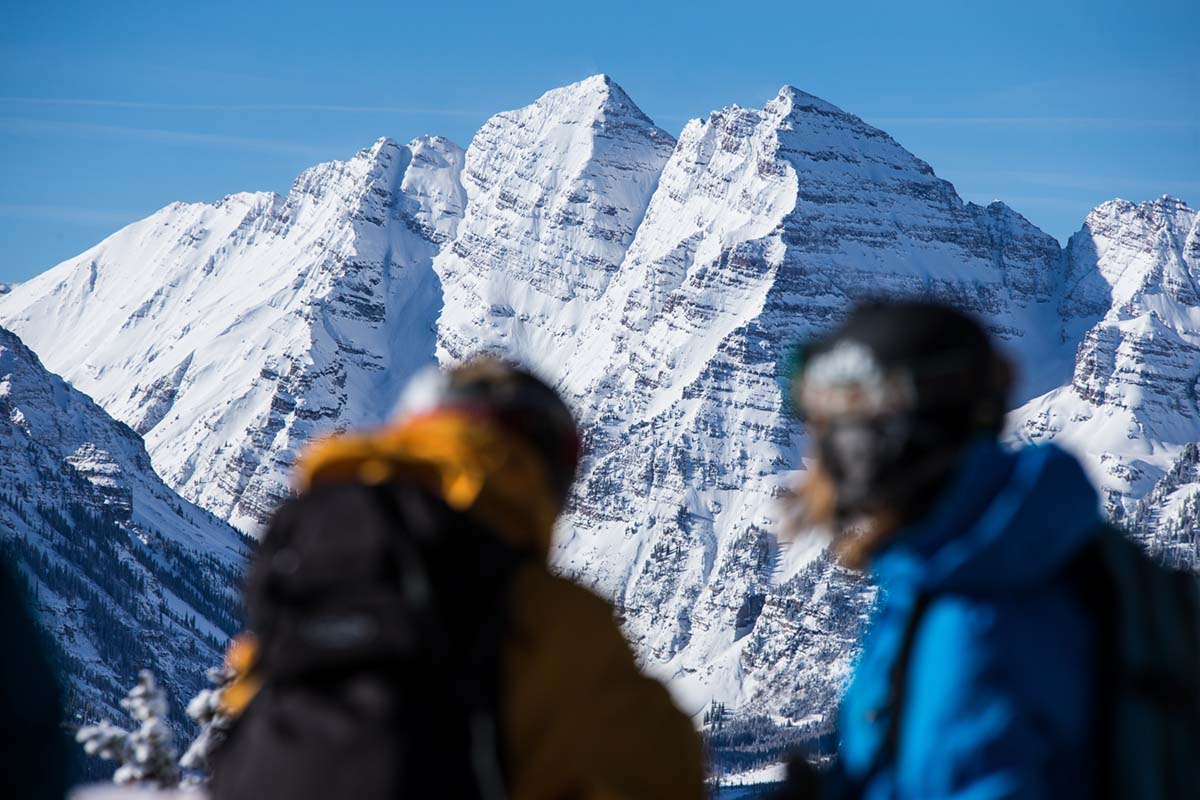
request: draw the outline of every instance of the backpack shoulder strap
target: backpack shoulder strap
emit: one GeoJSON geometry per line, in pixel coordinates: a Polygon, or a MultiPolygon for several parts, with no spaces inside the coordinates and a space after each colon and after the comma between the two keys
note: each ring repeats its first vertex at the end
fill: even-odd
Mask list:
{"type": "Polygon", "coordinates": [[[934,598],[933,594],[924,592],[917,595],[907,621],[898,651],[889,673],[887,700],[880,712],[887,716],[887,726],[884,737],[868,776],[874,776],[888,764],[896,761],[899,751],[901,726],[906,704],[906,699],[913,650],[920,626],[929,607],[934,598]]]}
{"type": "Polygon", "coordinates": [[[437,655],[445,660],[452,696],[447,699],[465,715],[469,745],[468,759],[482,800],[507,800],[507,766],[500,731],[501,698],[500,653],[508,624],[508,604],[504,601],[516,570],[524,561],[526,556],[456,513],[461,530],[444,531],[446,509],[426,492],[397,484],[381,484],[373,488],[376,499],[385,516],[407,529],[409,536],[393,537],[400,574],[410,603],[419,604],[427,629],[425,640],[438,649],[437,655]],[[469,615],[477,625],[465,641],[459,641],[441,626],[463,621],[451,597],[438,592],[439,572],[437,555],[430,557],[430,552],[445,544],[447,535],[471,541],[460,554],[468,560],[455,571],[469,575],[480,602],[470,603],[469,615]]]}

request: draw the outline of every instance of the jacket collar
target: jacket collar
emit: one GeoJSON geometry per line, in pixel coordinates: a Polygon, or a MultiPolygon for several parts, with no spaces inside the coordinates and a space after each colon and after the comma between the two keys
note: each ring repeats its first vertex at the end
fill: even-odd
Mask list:
{"type": "Polygon", "coordinates": [[[1102,523],[1097,495],[1076,459],[1054,445],[1029,446],[1013,453],[993,441],[977,441],[967,446],[950,484],[925,519],[898,532],[874,560],[871,572],[885,590],[908,589],[919,592],[946,591],[979,594],[1018,589],[1049,580],[1098,531],[1102,523]]]}

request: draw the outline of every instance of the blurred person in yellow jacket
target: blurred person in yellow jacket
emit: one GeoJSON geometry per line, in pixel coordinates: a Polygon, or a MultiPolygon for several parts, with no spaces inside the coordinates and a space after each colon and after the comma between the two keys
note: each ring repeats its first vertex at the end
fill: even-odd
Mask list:
{"type": "Polygon", "coordinates": [[[394,423],[374,433],[341,436],[318,442],[303,454],[297,466],[299,497],[280,508],[250,571],[246,599],[253,635],[237,641],[229,656],[240,677],[224,693],[230,711],[241,718],[214,759],[213,800],[322,797],[503,797],[515,800],[688,799],[704,797],[701,747],[696,732],[659,683],[641,674],[606,602],[547,568],[553,526],[566,501],[579,459],[579,437],[571,414],[557,394],[534,376],[505,362],[486,357],[447,372],[427,373],[410,385],[394,423]]]}

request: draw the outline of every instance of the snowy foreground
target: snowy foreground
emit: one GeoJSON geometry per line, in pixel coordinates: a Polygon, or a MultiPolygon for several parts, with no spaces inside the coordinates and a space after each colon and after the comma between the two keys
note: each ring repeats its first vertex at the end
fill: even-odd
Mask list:
{"type": "MultiPolygon", "coordinates": [[[[208,794],[201,788],[166,790],[121,786],[110,784],[90,784],[76,788],[70,794],[67,800],[208,800],[208,794]]],[[[775,765],[746,773],[733,776],[716,792],[715,800],[731,800],[744,796],[754,796],[751,792],[757,787],[765,787],[783,779],[783,765],[775,765]]]]}
{"type": "MultiPolygon", "coordinates": [[[[197,788],[181,790],[162,790],[116,786],[111,784],[92,784],[77,788],[68,796],[68,800],[207,800],[208,796],[206,792],[197,788]]],[[[731,784],[717,791],[716,800],[732,800],[743,795],[749,783],[731,784]]],[[[770,781],[758,781],[759,785],[770,781]]]]}
{"type": "Polygon", "coordinates": [[[197,788],[166,790],[105,784],[89,784],[77,788],[68,795],[69,800],[207,800],[208,796],[204,789],[197,788]]]}
{"type": "Polygon", "coordinates": [[[554,552],[555,565],[612,600],[646,666],[669,681],[681,705],[698,719],[716,701],[737,717],[803,737],[827,729],[873,596],[829,562],[819,541],[780,545],[774,538],[781,484],[803,466],[804,434],[779,391],[788,346],[826,327],[858,296],[922,293],[953,302],[980,315],[1017,363],[1022,375],[1010,428],[1017,441],[1060,441],[1080,454],[1103,489],[1108,512],[1173,559],[1199,562],[1200,420],[1200,214],[1178,199],[1097,206],[1065,249],[1005,204],[965,204],[952,186],[883,131],[821,99],[786,86],[760,108],[730,106],[684,125],[677,138],[657,127],[613,80],[597,75],[490,118],[465,150],[440,137],[378,141],[346,161],[321,164],[300,174],[288,194],[237,194],[215,203],[172,204],[31,281],[0,292],[0,323],[20,336],[42,363],[13,342],[26,382],[0,380],[0,434],[42,447],[45,459],[19,465],[23,475],[57,474],[90,507],[121,512],[110,533],[136,575],[96,576],[79,551],[39,532],[58,521],[78,537],[84,524],[47,498],[0,500],[0,516],[38,550],[21,555],[77,677],[73,708],[92,717],[112,706],[140,666],[153,667],[174,690],[198,683],[215,656],[209,641],[228,633],[227,586],[183,581],[189,562],[218,577],[240,551],[235,535],[207,513],[254,534],[286,492],[296,453],[313,435],[383,420],[399,386],[420,366],[454,363],[482,349],[499,348],[526,360],[560,385],[587,427],[588,457],[554,552]],[[152,617],[163,634],[143,647],[147,663],[110,665],[110,656],[152,617]],[[67,412],[95,420],[95,440],[45,421],[67,412]],[[101,631],[79,608],[114,608],[101,631]]]}

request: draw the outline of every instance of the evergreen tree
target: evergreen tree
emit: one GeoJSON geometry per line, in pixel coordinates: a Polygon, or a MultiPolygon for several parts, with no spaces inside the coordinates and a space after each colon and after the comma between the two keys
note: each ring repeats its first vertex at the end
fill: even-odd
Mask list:
{"type": "Polygon", "coordinates": [[[212,687],[200,691],[187,706],[187,715],[199,725],[200,731],[180,760],[180,765],[190,773],[183,781],[188,785],[203,784],[209,768],[209,759],[212,752],[224,740],[233,720],[223,709],[221,701],[224,689],[235,677],[235,672],[226,665],[208,670],[207,675],[212,687]]]}
{"type": "Polygon", "coordinates": [[[170,788],[178,785],[180,777],[172,733],[165,720],[169,710],[166,694],[149,670],[141,670],[137,684],[120,703],[138,725],[132,730],[126,731],[106,721],[79,729],[76,737],[87,753],[117,762],[119,766],[112,778],[115,783],[150,783],[162,788],[170,788]]]}

